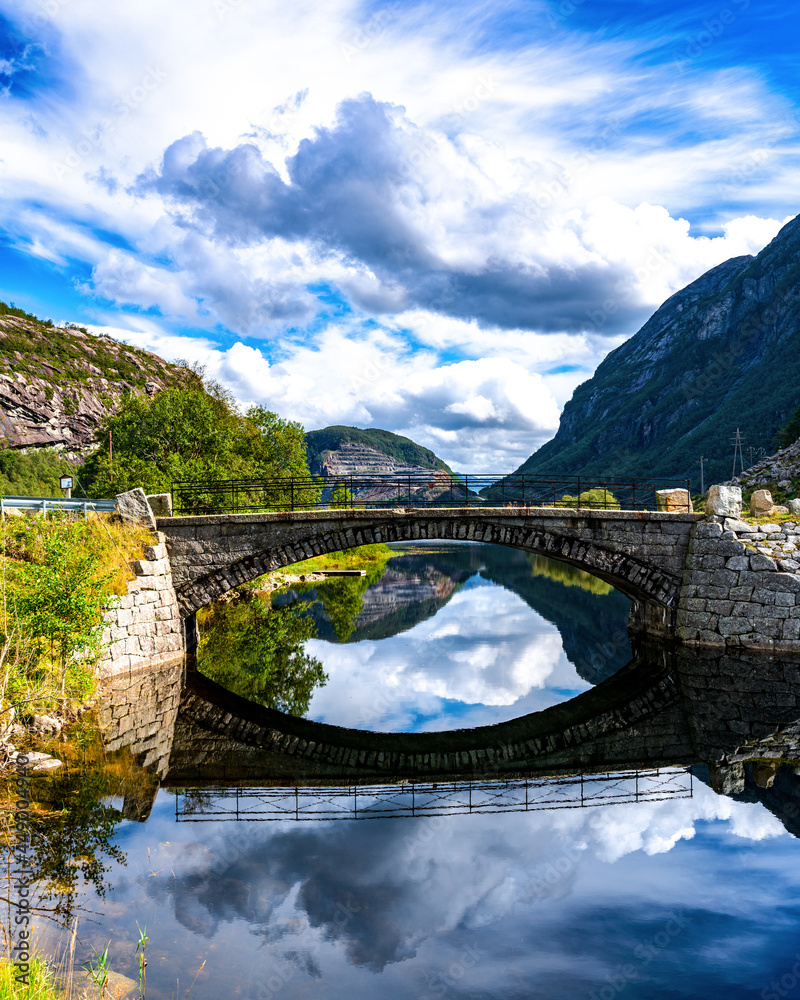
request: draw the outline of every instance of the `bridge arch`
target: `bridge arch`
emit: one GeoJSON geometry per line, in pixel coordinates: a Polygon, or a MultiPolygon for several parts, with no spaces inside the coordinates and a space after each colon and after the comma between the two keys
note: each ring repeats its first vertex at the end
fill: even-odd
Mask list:
{"type": "Polygon", "coordinates": [[[232,589],[267,573],[316,556],[380,542],[397,542],[429,539],[484,542],[507,546],[561,560],[586,571],[613,585],[638,605],[660,618],[676,606],[690,531],[696,517],[689,515],[664,515],[627,512],[572,512],[549,510],[526,515],[509,509],[469,511],[332,511],[271,515],[234,515],[226,519],[213,516],[159,520],[159,528],[166,533],[177,597],[185,618],[232,589]]]}

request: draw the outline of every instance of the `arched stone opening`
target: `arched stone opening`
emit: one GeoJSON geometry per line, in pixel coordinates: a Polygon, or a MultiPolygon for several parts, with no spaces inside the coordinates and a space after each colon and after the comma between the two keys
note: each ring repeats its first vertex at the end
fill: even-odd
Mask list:
{"type": "Polygon", "coordinates": [[[554,523],[492,517],[431,517],[422,515],[416,517],[370,518],[369,522],[331,528],[330,523],[310,524],[295,529],[290,537],[265,547],[255,539],[254,551],[230,560],[228,564],[179,584],[176,590],[183,615],[187,618],[231,589],[269,572],[287,567],[312,557],[381,542],[426,540],[482,542],[506,546],[556,559],[590,573],[613,586],[631,599],[640,619],[670,623],[680,588],[680,576],[653,561],[632,554],[630,540],[624,536],[619,544],[604,544],[582,529],[582,521],[577,518],[562,518],[554,523]]]}

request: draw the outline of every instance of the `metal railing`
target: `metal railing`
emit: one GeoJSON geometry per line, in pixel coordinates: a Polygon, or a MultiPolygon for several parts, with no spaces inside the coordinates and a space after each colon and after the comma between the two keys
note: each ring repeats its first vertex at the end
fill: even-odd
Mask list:
{"type": "Polygon", "coordinates": [[[49,512],[56,511],[83,512],[85,516],[89,512],[113,512],[116,508],[116,499],[71,499],[47,497],[13,497],[5,496],[0,498],[0,516],[5,516],[5,511],[10,509],[39,511],[45,515],[49,512]]]}
{"type": "MultiPolygon", "coordinates": [[[[657,509],[656,490],[683,489],[689,494],[689,480],[666,479],[657,481],[628,478],[564,477],[545,478],[525,475],[491,475],[465,474],[452,477],[440,470],[432,470],[430,474],[377,474],[365,476],[352,475],[337,477],[276,477],[259,479],[175,481],[171,489],[174,514],[273,512],[324,509],[435,507],[560,507],[633,511],[657,509]]],[[[677,503],[669,508],[675,512],[689,512],[690,504],[677,503]]]]}
{"type": "Polygon", "coordinates": [[[335,787],[227,788],[180,790],[176,796],[176,822],[313,820],[357,820],[487,813],[524,812],[656,801],[671,798],[692,798],[693,782],[691,768],[667,767],[570,776],[564,778],[423,782],[335,787]]]}

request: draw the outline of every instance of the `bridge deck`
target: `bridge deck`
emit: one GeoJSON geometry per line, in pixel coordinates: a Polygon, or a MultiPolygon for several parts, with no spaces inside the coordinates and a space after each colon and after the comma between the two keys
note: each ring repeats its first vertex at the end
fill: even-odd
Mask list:
{"type": "Polygon", "coordinates": [[[332,520],[355,521],[373,518],[383,520],[458,518],[474,520],[504,517],[525,522],[531,519],[558,520],[570,519],[616,521],[637,521],[693,523],[703,519],[705,515],[698,513],[593,508],[488,506],[450,507],[418,507],[398,508],[394,506],[385,508],[356,508],[299,510],[291,511],[182,515],[157,519],[159,530],[168,530],[170,526],[210,525],[224,521],[237,524],[281,522],[302,523],[327,522],[332,520]]]}

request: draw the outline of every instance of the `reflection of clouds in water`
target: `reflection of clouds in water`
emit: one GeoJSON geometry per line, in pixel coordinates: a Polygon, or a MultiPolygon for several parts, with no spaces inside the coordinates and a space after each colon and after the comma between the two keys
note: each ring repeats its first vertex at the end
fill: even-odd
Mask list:
{"type": "Polygon", "coordinates": [[[565,657],[558,631],[509,590],[482,583],[464,588],[432,619],[388,639],[340,645],[312,639],[306,645],[307,652],[321,659],[329,676],[328,684],[314,693],[308,717],[341,725],[386,730],[418,728],[417,716],[442,715],[431,728],[444,729],[456,726],[486,724],[544,708],[564,698],[553,689],[579,692],[589,687],[565,657]],[[462,709],[449,713],[444,700],[478,708],[468,712],[468,722],[462,709]]]}
{"type": "MultiPolygon", "coordinates": [[[[782,876],[789,856],[796,861],[797,842],[783,836],[773,849],[737,870],[735,887],[730,881],[730,842],[738,837],[756,850],[758,843],[783,833],[783,826],[760,805],[733,802],[696,783],[694,799],[525,814],[436,817],[392,821],[249,825],[211,824],[203,827],[204,844],[166,880],[139,878],[151,902],[163,903],[186,930],[207,937],[226,936],[225,923],[247,923],[257,939],[254,951],[266,943],[286,960],[313,966],[329,986],[339,973],[343,957],[351,968],[387,972],[416,957],[433,970],[462,940],[476,941],[493,973],[502,979],[508,921],[528,944],[520,960],[541,970],[543,958],[555,976],[569,974],[584,961],[583,942],[596,918],[605,929],[618,920],[622,933],[632,931],[626,922],[659,921],[671,910],[700,914],[693,922],[707,929],[711,920],[730,917],[732,896],[740,897],[734,917],[744,927],[753,921],[748,906],[777,908],[797,891],[795,875],[782,876]]],[[[134,840],[163,832],[165,840],[177,834],[159,804],[151,827],[134,831],[134,840]]],[[[174,848],[164,857],[154,851],[153,866],[171,866],[174,848]]],[[[591,960],[601,968],[606,960],[601,949],[591,960]]],[[[124,882],[129,874],[119,871],[113,881],[124,882]]]]}

